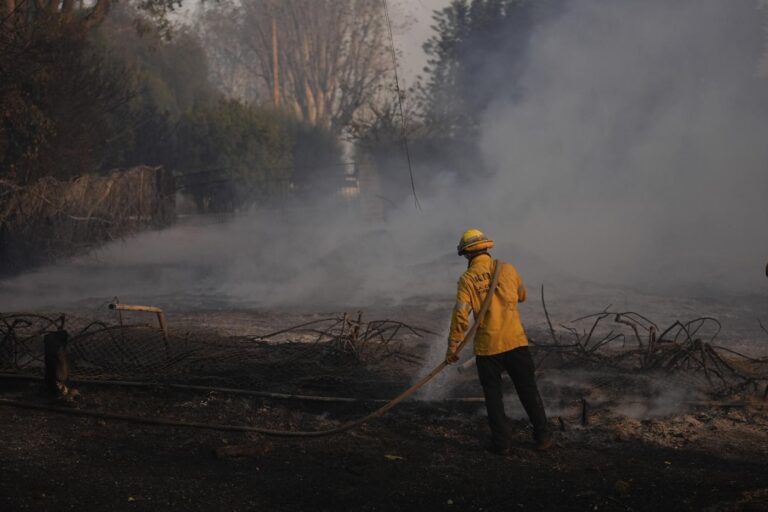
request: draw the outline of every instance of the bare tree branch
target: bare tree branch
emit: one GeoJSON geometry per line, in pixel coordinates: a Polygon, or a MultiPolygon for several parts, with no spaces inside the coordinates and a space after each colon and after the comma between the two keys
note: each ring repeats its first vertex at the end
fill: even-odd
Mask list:
{"type": "Polygon", "coordinates": [[[226,55],[225,59],[211,59],[217,76],[249,76],[257,86],[248,91],[236,84],[227,93],[249,101],[274,104],[273,91],[276,80],[272,58],[275,51],[279,53],[280,104],[309,123],[329,128],[339,133],[349,125],[355,115],[371,105],[390,66],[386,58],[388,45],[380,2],[375,0],[255,0],[241,5],[231,4],[213,8],[204,17],[203,26],[211,53],[217,56],[226,55]],[[271,36],[274,22],[276,37],[271,36]]]}

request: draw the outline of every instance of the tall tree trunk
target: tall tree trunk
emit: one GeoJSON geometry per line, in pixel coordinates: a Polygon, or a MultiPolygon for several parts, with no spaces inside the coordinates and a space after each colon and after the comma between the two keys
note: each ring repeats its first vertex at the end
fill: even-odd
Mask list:
{"type": "Polygon", "coordinates": [[[16,4],[15,0],[5,0],[4,4],[6,9],[2,12],[3,16],[9,16],[14,12],[16,8],[16,4]]]}
{"type": "Polygon", "coordinates": [[[316,100],[315,93],[309,81],[308,72],[310,64],[310,54],[309,45],[306,34],[302,34],[302,38],[303,74],[302,72],[307,115],[307,120],[311,125],[316,125],[318,121],[317,101],[316,100]]]}
{"type": "Polygon", "coordinates": [[[272,61],[273,95],[273,102],[275,109],[279,109],[280,105],[280,83],[279,62],[278,39],[278,33],[276,20],[273,14],[271,23],[272,41],[272,61]]]}
{"type": "Polygon", "coordinates": [[[89,28],[94,26],[100,23],[106,16],[111,6],[111,0],[97,0],[96,3],[86,18],[86,27],[89,28]]]}
{"type": "Polygon", "coordinates": [[[49,0],[48,3],[47,7],[47,11],[51,14],[56,14],[59,10],[60,0],[49,0]]]}
{"type": "Polygon", "coordinates": [[[74,12],[75,0],[63,0],[62,5],[61,11],[64,19],[68,21],[71,20],[72,16],[74,12]]]}

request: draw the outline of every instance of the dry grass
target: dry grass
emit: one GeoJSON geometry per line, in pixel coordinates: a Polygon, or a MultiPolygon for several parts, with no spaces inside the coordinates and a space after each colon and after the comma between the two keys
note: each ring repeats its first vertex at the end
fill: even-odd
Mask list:
{"type": "Polygon", "coordinates": [[[16,271],[28,266],[49,262],[59,257],[75,254],[100,243],[118,238],[145,227],[166,225],[173,219],[175,190],[172,176],[161,168],[138,167],[126,171],[114,172],[106,176],[85,175],[65,182],[46,177],[27,187],[21,187],[7,181],[0,181],[0,272],[6,273],[16,271]]]}

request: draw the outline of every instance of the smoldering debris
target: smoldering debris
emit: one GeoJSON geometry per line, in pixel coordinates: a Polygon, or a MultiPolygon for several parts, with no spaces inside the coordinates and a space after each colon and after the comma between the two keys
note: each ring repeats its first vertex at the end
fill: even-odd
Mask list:
{"type": "MultiPolygon", "coordinates": [[[[69,315],[65,322],[73,340],[68,344],[72,382],[86,388],[84,408],[95,406],[87,400],[94,387],[118,390],[123,386],[161,390],[173,401],[172,393],[217,393],[223,401],[248,405],[236,414],[249,414],[254,406],[250,401],[293,401],[296,405],[274,406],[306,417],[313,427],[316,408],[351,407],[345,414],[359,415],[364,405],[386,401],[408,385],[443,338],[435,332],[393,319],[370,320],[360,311],[333,315],[295,316],[288,327],[284,318],[273,323],[273,329],[250,335],[218,335],[204,325],[171,323],[167,339],[155,321],[148,325],[102,318],[90,319],[69,315]]],[[[661,365],[649,363],[668,360],[674,352],[648,351],[648,333],[639,326],[640,346],[630,325],[618,323],[627,339],[601,343],[609,335],[604,330],[617,314],[607,310],[576,324],[578,336],[564,327],[553,327],[558,343],[536,343],[532,348],[537,359],[543,360],[537,379],[551,419],[567,432],[576,429],[603,429],[616,422],[681,416],[698,411],[745,409],[758,412],[763,402],[749,385],[723,387],[717,373],[730,383],[743,383],[746,374],[739,362],[743,358],[731,352],[719,352],[711,333],[704,340],[724,361],[711,367],[709,380],[699,362],[704,345],[694,343],[712,324],[685,323],[666,333],[660,331],[655,340],[667,340],[691,360],[689,364],[661,365]],[[724,364],[734,368],[739,374],[727,374],[724,364]]],[[[8,313],[0,315],[0,361],[4,377],[34,378],[42,369],[41,339],[46,333],[59,328],[60,316],[51,314],[8,313]]],[[[429,407],[444,411],[460,407],[477,421],[482,415],[482,397],[474,375],[463,375],[449,368],[437,391],[420,395],[403,414],[424,414],[429,407]]],[[[767,381],[765,358],[754,358],[756,362],[749,375],[752,384],[767,381]]],[[[506,400],[510,417],[523,420],[524,414],[514,394],[509,393],[506,400]]],[[[619,318],[645,325],[640,316],[622,314],[619,318]]],[[[200,411],[181,407],[188,420],[200,411]]]]}
{"type": "Polygon", "coordinates": [[[742,392],[756,393],[768,384],[768,357],[753,357],[715,343],[722,326],[715,317],[701,317],[686,321],[675,321],[664,329],[640,313],[629,311],[612,311],[609,306],[602,311],[575,319],[567,325],[559,324],[560,332],[555,328],[549,315],[542,285],[541,300],[552,342],[536,342],[536,349],[542,353],[537,364],[544,365],[551,356],[560,359],[558,364],[607,367],[627,372],[672,374],[679,371],[703,377],[712,392],[721,397],[742,392]]]}
{"type": "Polygon", "coordinates": [[[421,338],[427,335],[436,335],[432,331],[393,320],[375,320],[365,321],[363,312],[359,311],[353,314],[345,313],[340,316],[321,319],[262,335],[252,339],[259,341],[269,340],[271,342],[295,342],[299,339],[308,346],[322,344],[339,354],[350,356],[358,362],[370,362],[390,357],[396,358],[408,363],[418,364],[422,361],[422,357],[405,349],[402,334],[407,334],[413,337],[421,338]]]}

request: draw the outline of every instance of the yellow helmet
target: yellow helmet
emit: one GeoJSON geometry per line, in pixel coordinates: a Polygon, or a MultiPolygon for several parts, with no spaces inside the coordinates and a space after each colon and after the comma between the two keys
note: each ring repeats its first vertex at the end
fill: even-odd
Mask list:
{"type": "Polygon", "coordinates": [[[469,253],[483,251],[494,247],[494,242],[483,234],[480,230],[475,229],[471,229],[464,232],[458,245],[457,250],[459,255],[464,255],[469,253]]]}

